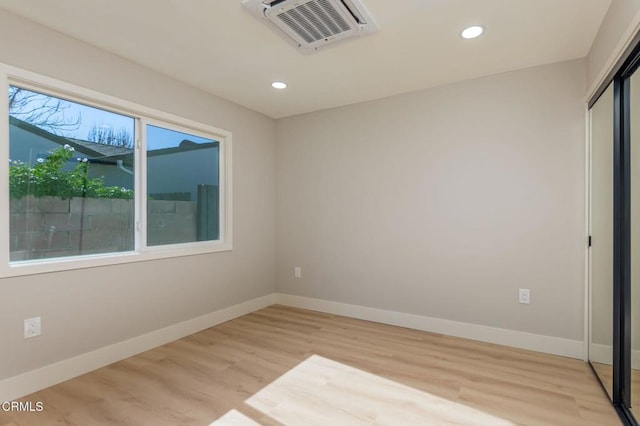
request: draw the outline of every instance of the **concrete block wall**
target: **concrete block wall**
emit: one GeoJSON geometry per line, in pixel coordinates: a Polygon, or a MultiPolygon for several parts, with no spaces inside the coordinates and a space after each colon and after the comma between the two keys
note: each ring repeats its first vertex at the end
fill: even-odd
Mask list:
{"type": "MultiPolygon", "coordinates": [[[[133,233],[134,225],[134,200],[80,198],[66,199],[28,196],[18,200],[12,199],[10,205],[10,248],[12,261],[17,261],[113,252],[130,251],[134,249],[133,233]]],[[[196,203],[183,201],[148,200],[148,245],[154,245],[196,241],[196,203]]]]}
{"type": "Polygon", "coordinates": [[[197,203],[189,201],[149,200],[148,202],[147,221],[148,225],[147,232],[147,245],[152,245],[171,244],[193,242],[197,240],[196,235],[197,225],[197,203]]]}

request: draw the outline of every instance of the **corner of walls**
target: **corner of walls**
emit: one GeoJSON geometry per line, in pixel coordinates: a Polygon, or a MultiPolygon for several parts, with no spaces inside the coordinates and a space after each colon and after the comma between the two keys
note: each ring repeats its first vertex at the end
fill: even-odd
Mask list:
{"type": "Polygon", "coordinates": [[[589,98],[594,95],[597,90],[611,72],[614,66],[623,55],[640,29],[640,3],[636,0],[613,0],[587,55],[587,88],[586,97],[589,98]]]}
{"type": "Polygon", "coordinates": [[[512,332],[515,345],[583,358],[584,325],[585,121],[584,109],[585,59],[578,59],[495,75],[387,98],[278,120],[278,292],[424,317],[425,328],[459,330],[457,324],[472,324],[478,327],[459,335],[509,344],[505,336],[512,332]],[[531,305],[518,304],[518,288],[531,288],[531,305]],[[302,266],[302,278],[294,278],[294,266],[302,266]]]}

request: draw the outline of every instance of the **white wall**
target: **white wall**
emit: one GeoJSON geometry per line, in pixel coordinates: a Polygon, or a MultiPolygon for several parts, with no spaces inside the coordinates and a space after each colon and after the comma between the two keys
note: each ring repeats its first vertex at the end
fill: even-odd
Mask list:
{"type": "Polygon", "coordinates": [[[497,75],[375,101],[278,120],[277,177],[278,207],[278,288],[279,292],[575,340],[583,340],[584,294],[584,121],[585,63],[582,59],[497,75]],[[517,304],[517,288],[531,288],[531,305],[517,304]],[[296,280],[293,275],[294,265],[303,267],[303,277],[296,280]]]}
{"type": "Polygon", "coordinates": [[[0,279],[0,379],[5,378],[229,306],[275,292],[275,198],[275,122],[271,119],[221,99],[209,95],[98,49],[0,10],[0,61],[15,66],[228,130],[233,132],[234,250],[230,252],[39,275],[0,279]],[[43,335],[26,341],[22,337],[22,320],[38,315],[42,316],[43,335]]]}
{"type": "Polygon", "coordinates": [[[614,59],[620,55],[625,45],[633,35],[640,17],[640,0],[613,0],[609,9],[603,21],[587,57],[587,87],[594,89],[600,84],[600,81],[614,64],[614,59]]]}

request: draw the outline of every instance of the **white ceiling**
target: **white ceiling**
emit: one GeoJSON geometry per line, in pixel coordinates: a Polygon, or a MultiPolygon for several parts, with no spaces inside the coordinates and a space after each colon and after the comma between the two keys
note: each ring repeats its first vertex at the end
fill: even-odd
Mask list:
{"type": "Polygon", "coordinates": [[[301,54],[243,9],[239,0],[0,0],[0,7],[168,75],[203,90],[276,118],[368,100],[496,73],[586,56],[612,0],[362,0],[381,30],[373,36],[353,39],[311,55],[301,54]],[[476,40],[463,40],[458,33],[471,23],[486,26],[486,33],[476,40]],[[290,88],[278,92],[269,85],[274,80],[287,81],[290,88]]]}

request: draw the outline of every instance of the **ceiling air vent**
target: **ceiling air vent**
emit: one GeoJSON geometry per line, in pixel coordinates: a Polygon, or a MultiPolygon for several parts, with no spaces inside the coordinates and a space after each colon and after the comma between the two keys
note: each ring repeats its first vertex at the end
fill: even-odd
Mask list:
{"type": "Polygon", "coordinates": [[[243,0],[241,4],[277,32],[280,36],[284,38],[304,53],[312,53],[325,46],[351,37],[371,34],[379,29],[363,5],[357,0],[243,0]]]}

